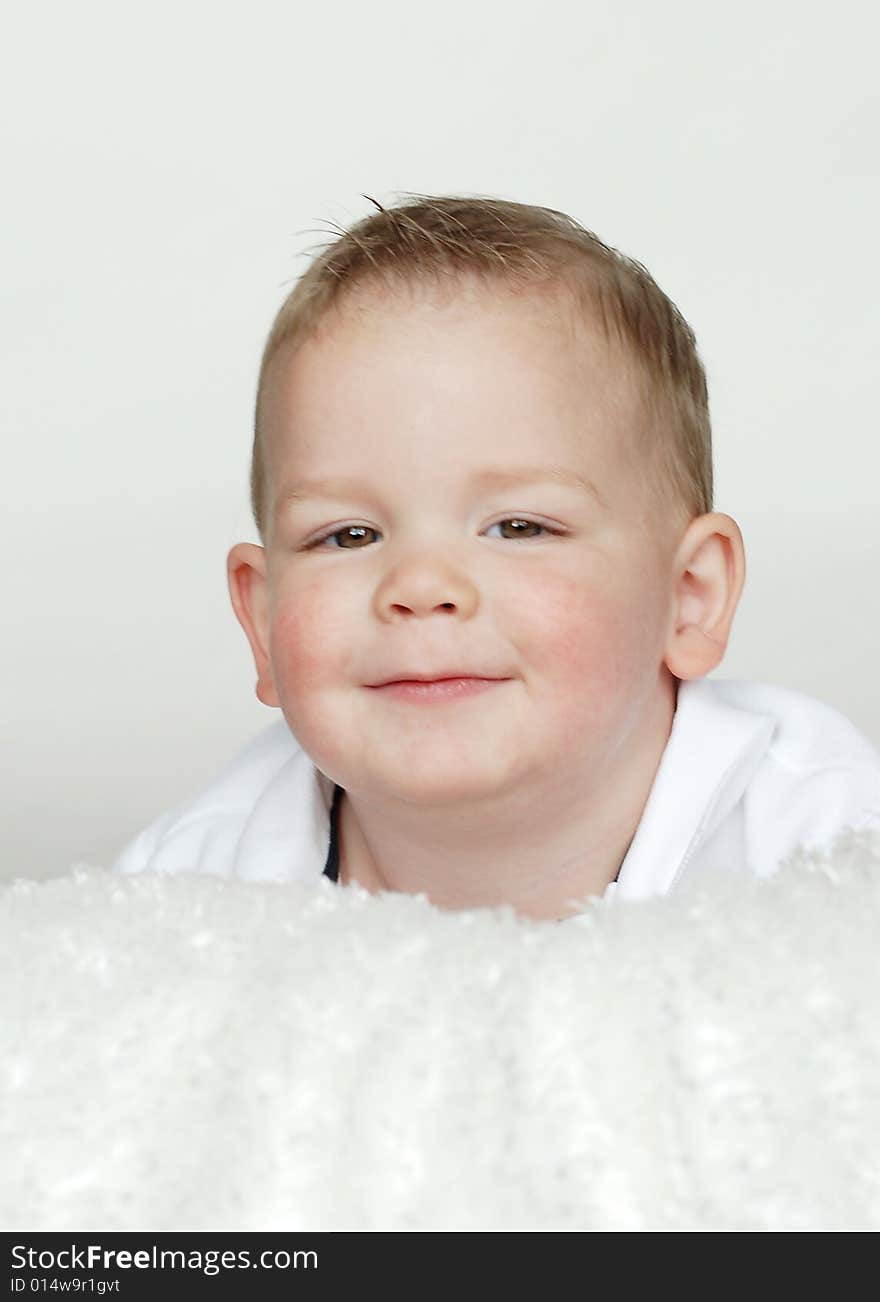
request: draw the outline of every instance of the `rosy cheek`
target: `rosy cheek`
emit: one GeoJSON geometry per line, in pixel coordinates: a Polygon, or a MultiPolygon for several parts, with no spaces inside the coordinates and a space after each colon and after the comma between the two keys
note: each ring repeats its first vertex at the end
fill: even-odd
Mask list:
{"type": "Polygon", "coordinates": [[[533,670],[555,685],[562,694],[574,688],[580,692],[585,706],[589,697],[608,700],[625,690],[637,670],[639,661],[638,640],[626,593],[620,586],[566,576],[545,576],[544,581],[519,602],[517,615],[518,643],[533,670]]]}
{"type": "Polygon", "coordinates": [[[334,617],[332,606],[314,584],[298,590],[280,593],[273,612],[270,633],[271,657],[274,671],[282,692],[289,697],[317,690],[334,674],[336,649],[347,644],[340,620],[334,617]]]}

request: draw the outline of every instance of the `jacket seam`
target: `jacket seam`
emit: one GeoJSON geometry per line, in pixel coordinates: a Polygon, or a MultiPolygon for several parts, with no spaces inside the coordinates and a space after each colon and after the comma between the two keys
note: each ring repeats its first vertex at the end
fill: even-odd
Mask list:
{"type": "Polygon", "coordinates": [[[874,776],[880,779],[880,770],[868,761],[861,761],[831,760],[821,764],[803,765],[798,765],[771,747],[766,757],[777,763],[788,771],[807,777],[832,771],[837,771],[862,774],[866,776],[874,776]]]}
{"type": "Polygon", "coordinates": [[[204,811],[194,812],[171,822],[163,831],[157,841],[157,845],[161,844],[169,835],[185,829],[200,822],[218,815],[225,816],[234,816],[235,814],[248,812],[251,806],[244,804],[231,806],[226,805],[213,807],[204,811]]]}

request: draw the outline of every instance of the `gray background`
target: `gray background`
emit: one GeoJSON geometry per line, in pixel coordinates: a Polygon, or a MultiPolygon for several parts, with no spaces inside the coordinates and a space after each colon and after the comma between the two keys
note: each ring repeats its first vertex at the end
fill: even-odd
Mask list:
{"type": "Polygon", "coordinates": [[[562,209],[647,266],[693,324],[709,375],[716,450],[716,508],[735,516],[744,534],[749,574],[721,675],[782,683],[833,703],[880,744],[880,704],[875,687],[879,631],[876,413],[878,22],[875,5],[641,3],[544,3],[536,9],[489,3],[305,7],[263,0],[245,5],[176,2],[142,6],[90,3],[19,6],[0,53],[0,134],[3,156],[2,473],[3,853],[2,875],[56,876],[76,860],[106,865],[141,825],[195,793],[252,734],[281,715],[256,701],[250,651],[228,601],[224,557],[235,540],[256,540],[246,492],[258,357],[273,314],[333,220],[344,226],[372,209],[360,192],[391,204],[406,191],[490,194],[562,209]]]}

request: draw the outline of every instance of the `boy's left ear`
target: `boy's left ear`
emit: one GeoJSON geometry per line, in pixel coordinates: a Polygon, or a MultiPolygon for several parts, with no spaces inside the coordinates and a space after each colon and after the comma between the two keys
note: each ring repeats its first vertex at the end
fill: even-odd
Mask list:
{"type": "Polygon", "coordinates": [[[673,568],[674,590],[667,641],[665,663],[674,676],[683,680],[697,679],[707,674],[720,663],[726,650],[733,619],[745,581],[746,566],[743,539],[737,523],[729,515],[713,512],[696,517],[688,526],[677,549],[673,568]]]}

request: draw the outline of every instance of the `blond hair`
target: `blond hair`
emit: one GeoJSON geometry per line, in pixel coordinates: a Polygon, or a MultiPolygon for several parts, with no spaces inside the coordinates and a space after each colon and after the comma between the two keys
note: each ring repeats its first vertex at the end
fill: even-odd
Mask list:
{"type": "Polygon", "coordinates": [[[467,276],[515,290],[548,289],[567,292],[583,317],[600,320],[605,336],[628,349],[640,378],[646,416],[638,450],[652,501],[688,519],[712,510],[713,488],[712,453],[706,377],[691,327],[643,266],[609,246],[566,214],[551,209],[487,197],[411,195],[405,202],[388,209],[366,195],[378,210],[340,233],[309,266],[278,310],[264,347],[257,386],[250,484],[252,513],[262,541],[268,536],[270,503],[262,412],[269,365],[283,345],[295,346],[314,335],[323,319],[353,290],[379,285],[390,288],[427,283],[453,285],[467,276]]]}

